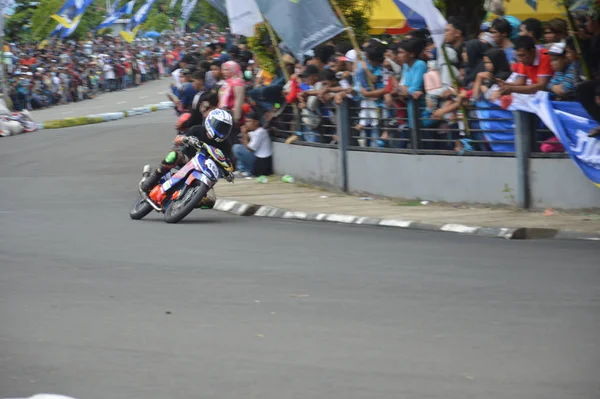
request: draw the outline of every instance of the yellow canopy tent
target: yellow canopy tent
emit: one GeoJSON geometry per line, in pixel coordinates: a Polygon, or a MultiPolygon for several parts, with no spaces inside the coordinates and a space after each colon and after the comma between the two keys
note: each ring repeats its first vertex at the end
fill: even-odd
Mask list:
{"type": "MultiPolygon", "coordinates": [[[[547,21],[556,18],[561,18],[565,19],[565,12],[564,7],[558,5],[558,0],[537,0],[537,10],[534,10],[531,6],[527,4],[526,0],[505,0],[504,3],[506,10],[506,15],[514,16],[515,17],[522,21],[529,18],[535,18],[542,21],[547,21]]],[[[492,20],[497,17],[493,14],[490,14],[488,20],[492,20]]]]}
{"type": "Polygon", "coordinates": [[[369,24],[370,28],[369,33],[375,35],[386,33],[393,34],[402,34],[407,32],[411,29],[407,24],[406,18],[394,3],[393,0],[378,0],[375,4],[372,10],[372,13],[370,17],[369,24]]]}

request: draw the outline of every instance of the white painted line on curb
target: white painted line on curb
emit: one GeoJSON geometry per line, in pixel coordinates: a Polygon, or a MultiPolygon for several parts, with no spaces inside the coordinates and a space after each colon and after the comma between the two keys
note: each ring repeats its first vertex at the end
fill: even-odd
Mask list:
{"type": "Polygon", "coordinates": [[[440,230],[444,231],[460,233],[472,233],[476,232],[479,228],[480,227],[475,227],[457,224],[447,224],[443,226],[442,226],[440,230]]]}
{"type": "Polygon", "coordinates": [[[344,223],[348,224],[353,222],[356,218],[355,216],[339,214],[331,214],[326,217],[327,222],[328,221],[333,222],[344,223]]]}
{"type": "Polygon", "coordinates": [[[380,227],[381,226],[394,227],[408,228],[412,223],[412,221],[405,221],[393,219],[384,219],[379,222],[380,227]]]}

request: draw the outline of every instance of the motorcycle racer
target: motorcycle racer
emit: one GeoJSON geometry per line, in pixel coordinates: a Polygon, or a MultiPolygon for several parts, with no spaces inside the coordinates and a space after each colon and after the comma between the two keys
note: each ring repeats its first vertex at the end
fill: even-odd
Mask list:
{"type": "Polygon", "coordinates": [[[205,119],[203,124],[192,126],[183,134],[176,136],[174,143],[174,147],[161,162],[161,164],[146,178],[140,184],[141,190],[147,193],[158,184],[161,178],[175,166],[183,166],[196,155],[196,149],[192,146],[186,146],[193,142],[203,142],[222,151],[226,158],[231,158],[232,150],[230,142],[227,139],[233,126],[233,122],[231,116],[228,112],[217,108],[218,100],[218,95],[208,92],[203,94],[200,99],[204,112],[205,119]]]}

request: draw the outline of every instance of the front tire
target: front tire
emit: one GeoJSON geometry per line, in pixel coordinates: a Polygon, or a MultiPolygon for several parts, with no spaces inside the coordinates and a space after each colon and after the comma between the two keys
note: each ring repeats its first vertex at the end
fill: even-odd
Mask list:
{"type": "Polygon", "coordinates": [[[205,184],[197,180],[195,180],[187,189],[184,196],[171,203],[166,210],[164,218],[167,223],[176,223],[180,221],[195,209],[198,204],[207,194],[210,188],[205,184]]]}
{"type": "Polygon", "coordinates": [[[150,213],[153,209],[151,205],[140,196],[139,196],[137,201],[132,207],[129,213],[130,218],[134,220],[141,220],[150,213]]]}

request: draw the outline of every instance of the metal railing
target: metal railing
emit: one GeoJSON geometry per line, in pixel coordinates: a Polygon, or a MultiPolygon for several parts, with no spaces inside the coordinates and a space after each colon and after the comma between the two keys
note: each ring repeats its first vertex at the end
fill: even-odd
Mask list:
{"type": "Polygon", "coordinates": [[[523,112],[512,112],[512,118],[479,118],[477,113],[483,109],[468,109],[468,130],[459,119],[442,122],[425,117],[422,109],[412,102],[408,106],[413,108],[361,108],[347,100],[339,105],[322,107],[319,112],[310,113],[290,105],[268,124],[274,140],[300,145],[339,149],[340,175],[340,190],[348,191],[348,152],[355,151],[387,152],[409,154],[500,157],[516,158],[517,172],[516,202],[520,208],[529,208],[531,204],[530,158],[569,158],[558,146],[553,153],[540,153],[540,146],[554,135],[542,126],[536,115],[523,112]],[[514,133],[504,140],[487,140],[486,136],[496,133],[514,133]],[[504,128],[491,130],[486,122],[504,122],[504,128]],[[513,149],[513,151],[494,151],[500,149],[513,149]]]}
{"type": "MultiPolygon", "coordinates": [[[[348,100],[340,105],[324,105],[317,110],[308,112],[288,105],[270,125],[271,132],[275,141],[292,141],[296,144],[321,146],[336,148],[341,137],[345,136],[348,140],[348,149],[352,151],[365,151],[472,156],[515,157],[514,118],[479,118],[476,111],[485,111],[486,109],[472,107],[467,110],[468,130],[460,117],[447,120],[436,120],[430,117],[423,117],[425,111],[415,102],[411,102],[405,107],[360,107],[360,104],[348,100]],[[485,122],[489,122],[485,125],[505,125],[504,128],[484,128],[480,125],[485,122]],[[510,137],[490,140],[486,137],[504,134],[510,137]],[[340,113],[347,116],[338,119],[340,113]]],[[[540,126],[539,121],[532,121],[531,156],[543,158],[564,158],[568,156],[563,152],[544,153],[540,151],[541,145],[553,136],[552,132],[540,126]]]]}

